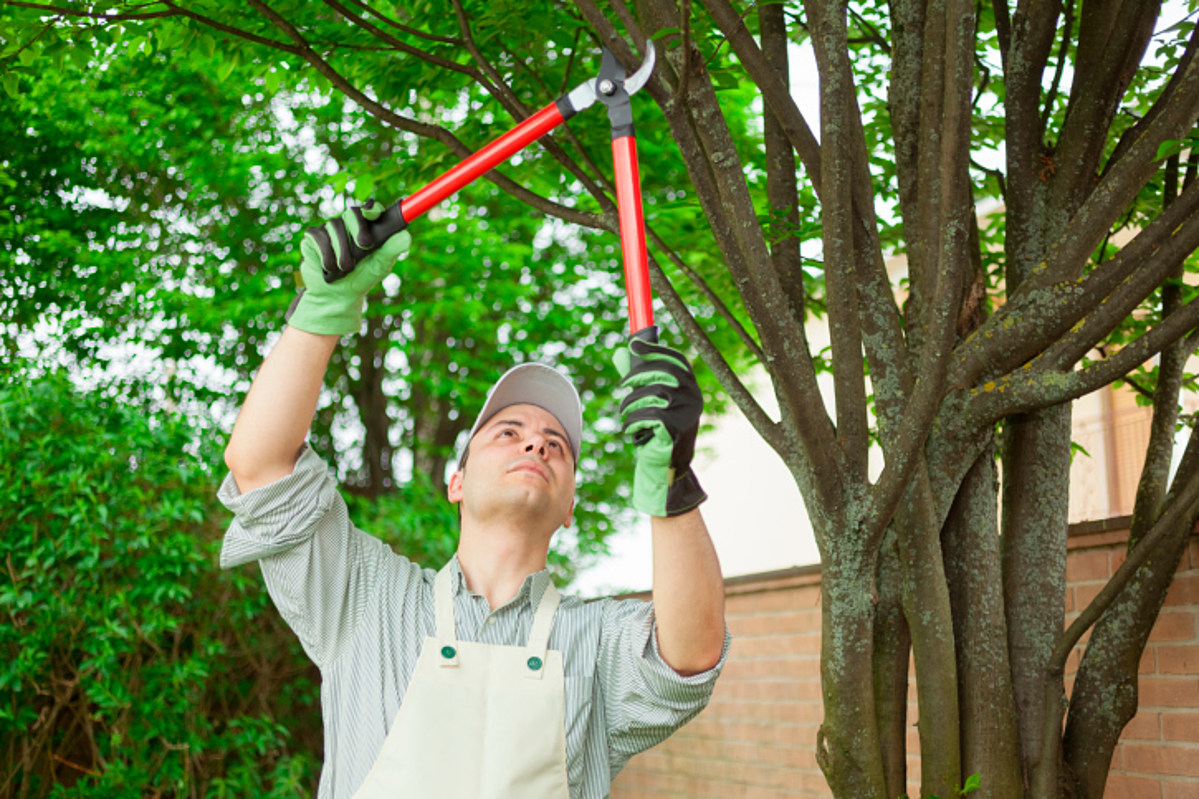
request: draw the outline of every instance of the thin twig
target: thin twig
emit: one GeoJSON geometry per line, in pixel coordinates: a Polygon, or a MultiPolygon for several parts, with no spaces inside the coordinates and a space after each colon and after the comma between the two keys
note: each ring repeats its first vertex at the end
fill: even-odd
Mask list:
{"type": "Polygon", "coordinates": [[[431,41],[457,46],[461,46],[462,42],[458,38],[441,36],[421,31],[398,22],[380,12],[361,0],[349,0],[351,3],[385,23],[404,33],[431,41]]]}
{"type": "Polygon", "coordinates": [[[26,2],[22,0],[4,0],[5,4],[13,6],[45,11],[65,16],[69,16],[94,19],[106,21],[118,21],[151,19],[175,16],[179,13],[175,11],[137,13],[131,14],[108,14],[89,12],[49,5],[26,2]]]}

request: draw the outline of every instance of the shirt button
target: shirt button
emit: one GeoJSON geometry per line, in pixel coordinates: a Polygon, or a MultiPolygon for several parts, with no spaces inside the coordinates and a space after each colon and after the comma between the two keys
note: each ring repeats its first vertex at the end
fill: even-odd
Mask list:
{"type": "Polygon", "coordinates": [[[528,667],[532,670],[535,671],[539,670],[542,666],[542,660],[538,657],[530,657],[527,662],[528,667]]]}
{"type": "Polygon", "coordinates": [[[444,646],[441,650],[442,656],[447,659],[451,659],[456,655],[456,650],[451,646],[444,646]]]}

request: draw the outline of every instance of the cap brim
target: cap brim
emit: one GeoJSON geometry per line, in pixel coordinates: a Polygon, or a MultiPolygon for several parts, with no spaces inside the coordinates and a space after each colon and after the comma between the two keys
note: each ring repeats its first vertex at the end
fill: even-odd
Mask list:
{"type": "Polygon", "coordinates": [[[574,461],[578,463],[582,433],[582,407],[577,391],[569,379],[551,367],[535,363],[528,363],[514,367],[501,376],[490,390],[486,401],[470,432],[469,441],[488,420],[505,407],[518,404],[528,404],[540,407],[552,414],[562,426],[571,446],[574,461]]]}

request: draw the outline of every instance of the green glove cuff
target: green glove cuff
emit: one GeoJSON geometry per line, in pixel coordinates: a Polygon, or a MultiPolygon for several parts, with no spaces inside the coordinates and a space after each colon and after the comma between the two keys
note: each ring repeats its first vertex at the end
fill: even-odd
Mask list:
{"type": "Polygon", "coordinates": [[[302,289],[287,319],[287,323],[291,326],[310,333],[328,335],[344,335],[358,333],[361,327],[364,298],[359,296],[354,304],[345,298],[302,289]]]}

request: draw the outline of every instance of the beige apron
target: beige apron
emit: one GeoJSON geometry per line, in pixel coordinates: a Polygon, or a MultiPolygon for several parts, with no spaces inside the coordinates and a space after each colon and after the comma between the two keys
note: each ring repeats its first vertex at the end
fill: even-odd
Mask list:
{"type": "Polygon", "coordinates": [[[564,688],[562,652],[548,650],[548,638],[560,596],[551,582],[537,605],[527,647],[489,645],[456,640],[450,569],[448,565],[439,572],[434,583],[436,637],[426,637],[412,679],[379,756],[353,799],[406,799],[429,796],[459,799],[568,799],[564,718],[564,688]]]}

